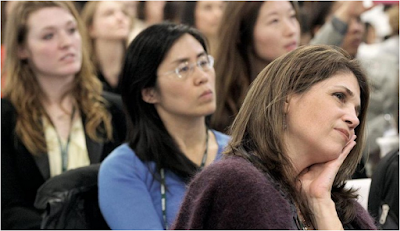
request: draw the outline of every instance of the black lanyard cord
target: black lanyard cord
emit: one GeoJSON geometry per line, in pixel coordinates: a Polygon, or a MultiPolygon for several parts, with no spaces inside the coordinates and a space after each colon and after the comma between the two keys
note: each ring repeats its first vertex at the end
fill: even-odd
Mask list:
{"type": "MultiPolygon", "coordinates": [[[[161,200],[162,214],[164,223],[164,227],[167,231],[168,227],[166,213],[166,188],[164,167],[160,169],[161,183],[161,200]]],[[[210,129],[206,128],[206,146],[205,151],[203,155],[202,162],[201,161],[200,169],[204,168],[207,159],[208,153],[209,134],[209,130],[210,129]]]]}

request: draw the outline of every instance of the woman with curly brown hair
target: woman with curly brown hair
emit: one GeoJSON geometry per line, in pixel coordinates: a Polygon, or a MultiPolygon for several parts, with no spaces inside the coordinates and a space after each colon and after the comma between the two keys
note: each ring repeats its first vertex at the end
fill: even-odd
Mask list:
{"type": "Polygon", "coordinates": [[[124,117],[122,111],[110,97],[102,97],[102,87],[93,72],[88,53],[85,48],[87,44],[83,25],[76,10],[71,2],[20,2],[16,4],[8,18],[6,36],[7,59],[5,65],[8,81],[2,101],[2,134],[1,143],[2,147],[1,160],[2,229],[40,229],[41,212],[33,207],[37,189],[49,178],[60,174],[68,170],[100,162],[124,139],[125,134],[124,117]]]}

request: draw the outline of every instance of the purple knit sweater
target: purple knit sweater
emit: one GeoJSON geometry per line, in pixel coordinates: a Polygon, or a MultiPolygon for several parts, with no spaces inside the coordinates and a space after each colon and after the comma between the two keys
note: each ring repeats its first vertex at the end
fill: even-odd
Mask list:
{"type": "MultiPolygon", "coordinates": [[[[217,162],[206,168],[194,178],[190,184],[172,229],[298,229],[295,221],[297,217],[295,209],[293,205],[284,195],[273,181],[269,179],[250,163],[242,158],[236,157],[232,157],[217,162]]],[[[376,229],[372,219],[369,215],[367,211],[363,209],[359,203],[356,202],[357,217],[349,224],[345,224],[343,228],[366,229],[376,229]]]]}

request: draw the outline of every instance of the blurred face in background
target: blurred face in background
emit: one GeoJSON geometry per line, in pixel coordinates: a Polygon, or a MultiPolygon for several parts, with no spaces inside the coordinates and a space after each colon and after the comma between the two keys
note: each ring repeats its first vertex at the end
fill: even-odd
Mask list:
{"type": "Polygon", "coordinates": [[[300,36],[300,26],[296,16],[295,10],[290,2],[286,1],[269,1],[263,3],[256,21],[253,34],[254,34],[254,51],[258,57],[269,62],[270,62],[282,55],[287,53],[297,48],[299,44],[300,36]]]}
{"type": "Polygon", "coordinates": [[[97,9],[94,15],[92,25],[90,29],[90,35],[93,39],[97,39],[118,40],[127,39],[128,35],[130,31],[130,17],[128,13],[125,9],[125,5],[121,2],[103,1],[98,3],[97,9]]]}
{"type": "Polygon", "coordinates": [[[343,40],[341,47],[348,52],[351,56],[355,57],[357,53],[359,45],[361,44],[365,31],[365,26],[364,24],[359,17],[357,18],[352,18],[349,23],[348,28],[348,30],[343,40]]]}
{"type": "Polygon", "coordinates": [[[153,24],[162,22],[164,19],[164,9],[166,2],[164,1],[146,1],[145,4],[145,20],[147,25],[149,26],[153,24]]]}
{"type": "Polygon", "coordinates": [[[195,25],[197,29],[207,36],[216,36],[218,31],[220,22],[222,17],[225,6],[225,2],[221,1],[199,1],[196,3],[195,16],[195,25]]]}
{"type": "Polygon", "coordinates": [[[66,9],[59,7],[46,7],[31,13],[27,20],[27,28],[28,26],[25,45],[18,50],[18,55],[20,59],[27,59],[30,66],[37,77],[53,77],[58,76],[60,77],[73,76],[80,71],[82,63],[82,43],[81,36],[78,30],[77,23],[73,15],[66,9]]]}

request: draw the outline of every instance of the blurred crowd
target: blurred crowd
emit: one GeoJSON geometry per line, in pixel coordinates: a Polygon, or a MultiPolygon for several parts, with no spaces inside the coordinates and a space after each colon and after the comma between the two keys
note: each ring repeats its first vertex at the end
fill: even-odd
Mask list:
{"type": "MultiPolygon", "coordinates": [[[[25,11],[18,6],[18,1],[2,1],[1,42],[1,97],[8,101],[2,101],[2,226],[8,222],[3,219],[3,194],[15,195],[20,193],[11,182],[19,181],[25,190],[36,191],[30,195],[22,195],[14,204],[24,200],[25,206],[33,201],[37,188],[47,179],[68,170],[101,162],[114,148],[126,141],[125,137],[130,137],[125,124],[127,108],[122,107],[122,89],[133,86],[134,82],[126,82],[127,86],[121,86],[121,80],[127,56],[127,49],[132,42],[142,42],[137,36],[148,27],[166,22],[184,24],[197,29],[205,39],[207,48],[206,65],[214,65],[215,75],[216,109],[205,118],[210,129],[229,135],[231,126],[253,81],[266,66],[279,57],[302,46],[321,44],[339,46],[360,62],[367,76],[371,89],[366,128],[366,139],[363,157],[352,178],[370,178],[382,158],[399,145],[399,2],[379,1],[310,1],[233,2],[219,1],[72,1],[76,16],[83,23],[70,30],[79,30],[82,38],[82,61],[76,69],[79,77],[54,81],[48,79],[39,69],[51,72],[52,59],[41,59],[35,52],[44,56],[53,51],[47,46],[47,51],[35,37],[25,37],[29,26],[42,26],[43,20],[56,20],[58,12],[41,17],[33,13],[35,9],[25,11]],[[50,144],[57,146],[65,145],[66,149],[61,149],[61,154],[72,149],[77,153],[85,153],[85,158],[77,157],[75,163],[67,166],[52,167],[46,172],[40,171],[44,177],[35,184],[20,179],[21,175],[30,174],[27,167],[18,171],[11,168],[18,163],[28,166],[35,164],[39,166],[65,163],[59,158],[51,158],[44,163],[36,154],[48,151],[50,144]],[[23,158],[3,157],[5,151],[20,152],[19,148],[11,147],[16,138],[3,139],[11,134],[16,134],[25,151],[35,156],[28,164],[23,158]],[[77,131],[87,143],[69,145],[72,131],[77,131]],[[30,71],[25,71],[27,65],[36,66],[33,70],[37,79],[22,78],[17,81],[15,76],[29,76],[30,71]],[[101,146],[103,151],[92,155],[90,141],[101,146]],[[28,41],[36,50],[23,49],[19,46],[24,38],[28,41]],[[19,115],[18,119],[3,113],[9,109],[19,115]],[[3,180],[8,170],[17,172],[8,180],[3,180]],[[17,14],[33,15],[19,21],[17,14]],[[3,132],[3,127],[13,123],[17,124],[3,132]],[[85,78],[85,75],[95,75],[96,79],[85,78]],[[9,143],[9,149],[5,148],[3,143],[9,143]],[[16,60],[22,60],[20,65],[16,60]]],[[[32,226],[13,226],[13,211],[9,210],[9,228],[38,228],[32,213],[32,226]]],[[[215,148],[221,144],[216,136],[215,148]]],[[[157,39],[163,41],[163,34],[157,39]]],[[[59,151],[52,153],[55,157],[59,151]]],[[[69,159],[75,158],[69,154],[69,159]]]]}

